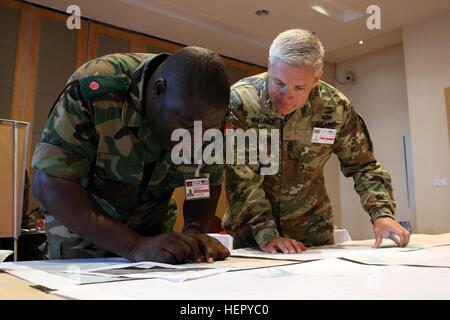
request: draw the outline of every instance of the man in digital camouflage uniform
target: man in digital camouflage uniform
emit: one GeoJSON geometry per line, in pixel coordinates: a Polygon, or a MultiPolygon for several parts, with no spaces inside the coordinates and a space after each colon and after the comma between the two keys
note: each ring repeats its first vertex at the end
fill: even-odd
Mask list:
{"type": "Polygon", "coordinates": [[[133,261],[149,260],[170,263],[181,263],[187,259],[199,262],[226,258],[230,252],[216,240],[205,234],[214,215],[223,179],[223,165],[214,165],[202,167],[201,174],[209,174],[210,199],[184,201],[184,227],[181,233],[172,232],[176,216],[176,204],[172,196],[174,189],[184,185],[184,180],[193,177],[198,165],[174,165],[170,152],[176,142],[170,140],[173,129],[184,128],[192,132],[194,120],[201,120],[203,129],[222,127],[229,101],[229,82],[222,59],[210,50],[197,47],[186,47],[172,54],[113,54],[95,59],[81,66],[71,77],[56,103],[44,130],[41,143],[37,145],[31,165],[36,169],[33,192],[47,210],[46,223],[49,259],[98,257],[119,255],[133,261]]]}
{"type": "Polygon", "coordinates": [[[225,168],[225,182],[228,205],[223,221],[223,228],[233,236],[235,247],[256,246],[267,252],[297,253],[306,250],[305,246],[333,244],[334,219],[330,202],[325,189],[323,167],[333,152],[338,156],[343,174],[354,179],[356,193],[360,195],[363,208],[369,213],[376,238],[375,247],[380,245],[383,234],[390,231],[399,236],[398,245],[405,246],[409,240],[409,233],[394,220],[395,206],[390,176],[374,157],[372,144],[366,125],[345,96],[327,83],[321,81],[324,50],[318,38],[307,30],[293,29],[281,33],[272,43],[269,55],[268,72],[240,80],[232,86],[231,92],[229,129],[278,129],[280,138],[279,168],[274,174],[261,175],[261,164],[230,165],[225,168]]]}

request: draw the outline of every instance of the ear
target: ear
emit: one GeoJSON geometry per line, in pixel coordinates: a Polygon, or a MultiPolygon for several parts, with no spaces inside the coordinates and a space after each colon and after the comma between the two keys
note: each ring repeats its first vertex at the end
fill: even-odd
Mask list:
{"type": "Polygon", "coordinates": [[[320,71],[315,80],[315,82],[313,87],[315,87],[317,85],[323,74],[323,71],[324,70],[320,71]]]}
{"type": "Polygon", "coordinates": [[[267,66],[267,70],[269,70],[270,66],[270,58],[269,56],[267,66]]]}
{"type": "Polygon", "coordinates": [[[167,83],[165,79],[163,78],[159,78],[157,79],[156,79],[152,86],[152,96],[154,97],[161,96],[165,94],[167,90],[167,83]]]}

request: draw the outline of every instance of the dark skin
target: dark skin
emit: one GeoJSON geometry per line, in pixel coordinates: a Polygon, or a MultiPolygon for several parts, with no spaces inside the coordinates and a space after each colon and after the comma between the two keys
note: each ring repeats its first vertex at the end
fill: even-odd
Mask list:
{"type": "MultiPolygon", "coordinates": [[[[182,233],[172,232],[162,234],[152,237],[143,237],[122,223],[112,218],[102,209],[88,192],[79,183],[55,177],[36,169],[33,191],[36,198],[65,226],[81,237],[109,251],[132,261],[153,261],[172,264],[181,263],[187,260],[211,262],[224,259],[229,256],[229,252],[220,242],[206,234],[215,212],[221,189],[220,187],[210,187],[210,199],[185,201],[183,212],[185,224],[182,233]]],[[[177,128],[184,128],[193,131],[193,120],[203,120],[203,131],[218,126],[225,116],[226,110],[226,105],[221,108],[209,105],[196,98],[190,98],[177,91],[168,89],[168,83],[174,85],[173,79],[161,77],[157,70],[149,80],[147,85],[145,103],[146,118],[165,151],[169,152],[176,143],[170,140],[172,131],[177,128]]]]}

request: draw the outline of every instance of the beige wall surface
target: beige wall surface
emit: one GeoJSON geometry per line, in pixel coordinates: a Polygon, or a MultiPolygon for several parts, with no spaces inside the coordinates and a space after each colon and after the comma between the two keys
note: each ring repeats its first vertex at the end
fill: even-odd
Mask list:
{"type": "Polygon", "coordinates": [[[450,178],[450,156],[448,128],[445,101],[444,88],[450,87],[450,10],[438,16],[403,27],[403,36],[410,121],[416,197],[417,231],[421,233],[439,233],[450,232],[450,189],[448,185],[450,178]],[[434,180],[446,179],[448,186],[434,186],[434,180]]]}
{"type": "Polygon", "coordinates": [[[445,95],[446,103],[447,121],[449,137],[449,144],[450,142],[450,87],[446,87],[448,88],[445,88],[445,95]]]}
{"type": "MultiPolygon", "coordinates": [[[[410,134],[403,50],[401,44],[371,54],[338,64],[336,73],[339,81],[343,82],[345,73],[350,70],[355,76],[355,83],[337,84],[337,86],[350,100],[358,113],[362,116],[366,123],[374,146],[374,154],[377,159],[391,175],[397,208],[396,219],[400,221],[411,221],[414,230],[415,224],[415,208],[408,208],[408,199],[403,137],[410,134]]],[[[359,196],[353,188],[353,179],[342,176],[340,182],[342,221],[343,228],[347,229],[354,240],[373,238],[373,229],[369,219],[369,215],[362,209],[359,196]]]]}

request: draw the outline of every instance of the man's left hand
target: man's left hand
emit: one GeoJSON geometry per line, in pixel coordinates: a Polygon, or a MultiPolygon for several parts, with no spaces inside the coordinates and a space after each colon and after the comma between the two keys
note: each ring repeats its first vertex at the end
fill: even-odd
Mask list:
{"type": "Polygon", "coordinates": [[[381,243],[383,238],[383,234],[391,232],[399,236],[397,237],[390,237],[398,246],[403,247],[409,243],[410,233],[405,229],[395,220],[389,217],[380,217],[374,221],[373,228],[374,228],[375,242],[372,247],[375,248],[379,247],[381,243]]]}

